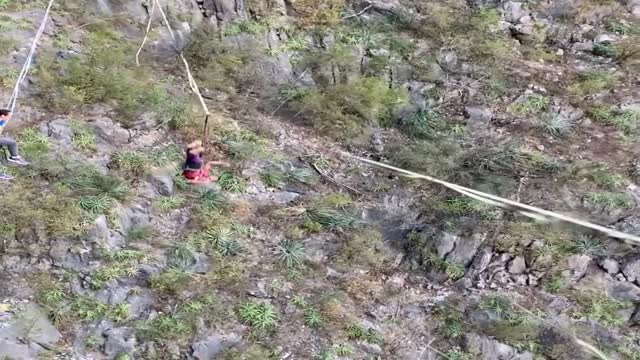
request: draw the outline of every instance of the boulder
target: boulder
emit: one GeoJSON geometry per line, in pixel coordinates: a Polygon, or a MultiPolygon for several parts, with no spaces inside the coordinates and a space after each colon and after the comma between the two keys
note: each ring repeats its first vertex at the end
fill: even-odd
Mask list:
{"type": "Polygon", "coordinates": [[[61,334],[51,323],[46,314],[38,305],[29,303],[18,310],[15,315],[10,318],[8,322],[4,321],[0,322],[0,358],[14,359],[19,360],[28,360],[38,358],[38,354],[45,349],[54,347],[57,342],[61,339],[61,334]]]}
{"type": "Polygon", "coordinates": [[[583,277],[585,274],[589,265],[590,265],[592,260],[590,256],[584,255],[572,255],[566,259],[566,265],[565,269],[570,273],[568,274],[572,281],[576,281],[583,277]]]}
{"type": "Polygon", "coordinates": [[[485,127],[490,124],[493,119],[495,115],[489,108],[478,106],[467,106],[464,110],[464,114],[468,122],[471,126],[476,128],[485,127]]]}
{"type": "Polygon", "coordinates": [[[627,263],[622,270],[623,275],[624,274],[628,281],[633,282],[640,284],[640,259],[636,259],[627,263]]]}
{"type": "Polygon", "coordinates": [[[613,275],[615,275],[621,270],[617,261],[613,259],[605,259],[600,262],[600,266],[605,270],[606,270],[608,274],[613,275]]]}
{"type": "Polygon", "coordinates": [[[468,238],[462,239],[458,239],[455,248],[447,257],[447,261],[454,262],[463,266],[468,267],[473,259],[479,247],[482,243],[486,235],[478,233],[474,233],[468,238]]]}
{"type": "Polygon", "coordinates": [[[165,174],[153,174],[149,176],[149,181],[152,185],[155,190],[159,195],[166,196],[172,196],[174,193],[174,184],[173,177],[169,175],[165,174]]]}
{"type": "Polygon", "coordinates": [[[476,356],[475,359],[484,360],[501,360],[505,359],[516,360],[534,360],[534,354],[526,351],[521,353],[515,349],[505,344],[491,338],[473,333],[467,333],[464,339],[465,350],[470,353],[476,356]]]}
{"type": "Polygon", "coordinates": [[[106,339],[104,346],[104,353],[109,356],[115,357],[116,356],[125,354],[130,355],[134,352],[136,345],[136,341],[135,336],[131,330],[126,328],[110,328],[103,332],[103,335],[106,339]]]}
{"type": "Polygon", "coordinates": [[[518,255],[509,263],[508,268],[509,273],[514,274],[523,274],[526,270],[527,268],[524,256],[520,255],[518,255]]]}
{"type": "Polygon", "coordinates": [[[513,23],[518,23],[521,18],[528,16],[529,12],[523,9],[523,5],[521,2],[509,1],[504,3],[502,7],[504,15],[505,21],[513,23]]]}
{"type": "Polygon", "coordinates": [[[193,358],[200,360],[212,360],[217,358],[222,352],[238,343],[242,337],[236,334],[223,335],[219,334],[215,334],[210,336],[209,336],[202,340],[195,343],[191,346],[193,352],[192,353],[193,358]]]}

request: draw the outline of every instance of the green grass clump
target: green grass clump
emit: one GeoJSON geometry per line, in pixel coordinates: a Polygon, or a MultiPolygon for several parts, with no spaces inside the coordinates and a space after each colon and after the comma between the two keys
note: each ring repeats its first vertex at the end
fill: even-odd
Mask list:
{"type": "Polygon", "coordinates": [[[177,294],[189,286],[191,277],[188,273],[178,268],[169,268],[159,274],[155,274],[151,279],[151,288],[159,293],[170,294],[177,294]]]}
{"type": "Polygon", "coordinates": [[[94,133],[84,124],[74,120],[71,124],[72,133],[72,143],[75,148],[83,152],[94,152],[96,149],[96,137],[94,133]]]}
{"type": "Polygon", "coordinates": [[[612,190],[618,188],[625,186],[628,182],[628,179],[622,175],[619,174],[610,169],[602,168],[603,169],[598,169],[590,173],[589,176],[596,185],[604,187],[612,190]]]}
{"type": "Polygon", "coordinates": [[[624,193],[604,192],[589,192],[585,197],[586,202],[593,205],[600,205],[608,207],[614,209],[625,208],[629,208],[633,206],[632,199],[628,195],[624,193]]]}
{"type": "Polygon", "coordinates": [[[558,273],[553,274],[544,281],[544,290],[549,293],[554,294],[558,293],[559,291],[567,285],[565,277],[558,273]]]}
{"type": "Polygon", "coordinates": [[[532,115],[537,114],[547,109],[550,103],[550,99],[548,97],[540,95],[528,95],[523,101],[517,102],[511,105],[510,110],[513,113],[517,115],[532,115]]]}
{"type": "Polygon", "coordinates": [[[435,133],[443,128],[444,124],[439,114],[431,110],[420,110],[415,113],[400,120],[398,127],[408,136],[420,139],[428,139],[435,135],[435,133]]]}
{"type": "Polygon", "coordinates": [[[339,138],[345,138],[359,133],[366,127],[389,123],[391,116],[395,109],[406,101],[406,94],[401,89],[390,89],[385,81],[375,78],[362,78],[351,83],[333,85],[321,90],[312,90],[300,100],[292,102],[293,106],[298,108],[304,115],[309,124],[323,133],[339,138]]]}
{"type": "Polygon", "coordinates": [[[250,20],[243,20],[232,23],[225,27],[223,33],[224,36],[233,36],[238,35],[243,33],[255,35],[265,32],[269,30],[269,24],[266,22],[249,19],[250,20]]]}
{"type": "Polygon", "coordinates": [[[387,254],[384,247],[384,240],[382,234],[374,229],[358,231],[352,234],[347,235],[347,239],[342,244],[337,253],[337,260],[340,265],[349,268],[359,265],[372,269],[381,268],[387,258],[387,254]]]}
{"type": "Polygon", "coordinates": [[[123,201],[127,198],[129,191],[128,184],[121,179],[111,174],[103,174],[96,169],[91,167],[82,167],[77,169],[69,169],[74,173],[73,177],[64,180],[65,184],[78,193],[82,195],[105,195],[117,200],[123,201]]]}
{"type": "Polygon", "coordinates": [[[219,212],[224,210],[228,208],[230,204],[229,200],[221,193],[217,191],[213,190],[206,190],[200,197],[200,203],[203,208],[208,211],[213,212],[219,212]]]}
{"type": "Polygon", "coordinates": [[[605,294],[596,292],[589,292],[578,294],[576,299],[583,307],[581,314],[589,318],[600,322],[608,326],[622,326],[627,321],[620,315],[619,311],[628,308],[629,304],[617,301],[609,297],[605,294]]]}
{"type": "Polygon", "coordinates": [[[294,269],[303,267],[304,263],[304,244],[298,241],[286,239],[279,241],[275,246],[274,252],[279,263],[287,268],[294,269]]]}
{"type": "Polygon", "coordinates": [[[127,233],[127,239],[133,242],[140,241],[144,241],[149,239],[156,235],[156,230],[150,226],[146,225],[147,226],[135,226],[129,229],[127,233]]]}
{"type": "Polygon", "coordinates": [[[278,188],[283,185],[285,180],[285,176],[282,172],[271,170],[260,173],[260,177],[265,186],[274,188],[278,188]]]}
{"type": "Polygon", "coordinates": [[[569,120],[564,117],[558,115],[554,116],[549,116],[544,119],[541,125],[544,132],[552,136],[556,136],[557,137],[562,136],[570,132],[573,128],[573,124],[569,120]]]}
{"type": "Polygon", "coordinates": [[[442,259],[436,252],[427,251],[423,257],[423,263],[445,273],[450,280],[453,281],[457,280],[463,277],[465,273],[465,269],[462,265],[442,259]]]}
{"type": "Polygon", "coordinates": [[[218,183],[223,190],[231,192],[238,192],[240,193],[245,191],[247,186],[246,180],[245,180],[238,176],[233,173],[233,172],[225,170],[219,175],[218,183]]]}
{"type": "Polygon", "coordinates": [[[103,214],[107,213],[115,204],[114,199],[105,195],[90,195],[86,196],[79,197],[77,204],[79,208],[89,213],[94,215],[103,214]]]}
{"type": "Polygon", "coordinates": [[[572,94],[578,96],[586,96],[601,92],[610,90],[619,85],[619,80],[617,76],[604,71],[596,70],[581,74],[577,77],[577,81],[573,84],[569,86],[568,91],[572,94]]]}
{"type": "Polygon", "coordinates": [[[124,171],[129,174],[137,176],[143,175],[147,170],[149,165],[149,161],[143,153],[132,151],[119,151],[113,155],[111,163],[117,169],[124,171]]]}
{"type": "Polygon", "coordinates": [[[589,111],[589,115],[596,121],[615,127],[627,135],[632,133],[637,127],[640,122],[640,113],[633,111],[618,111],[613,109],[613,108],[603,104],[596,104],[589,111]]]}
{"type": "Polygon", "coordinates": [[[165,196],[154,200],[152,207],[160,212],[164,213],[176,209],[183,208],[187,203],[187,199],[183,197],[179,196],[165,196]]]}
{"type": "Polygon", "coordinates": [[[314,184],[317,180],[317,178],[309,169],[303,168],[291,168],[286,172],[285,179],[289,182],[310,185],[314,184]]]}
{"type": "Polygon", "coordinates": [[[304,215],[306,219],[312,222],[317,223],[326,228],[331,230],[341,228],[348,228],[353,227],[356,223],[356,219],[343,211],[333,209],[324,207],[317,207],[313,208],[307,209],[304,215]]]}
{"type": "Polygon", "coordinates": [[[151,70],[144,68],[129,67],[129,57],[134,45],[114,31],[103,26],[95,26],[86,42],[88,46],[82,56],[65,59],[48,60],[40,62],[37,71],[39,89],[39,96],[52,111],[64,113],[74,111],[85,105],[100,103],[112,103],[123,126],[133,126],[139,115],[148,110],[161,108],[168,96],[162,87],[148,85],[153,83],[151,70]]]}
{"type": "Polygon", "coordinates": [[[146,321],[139,326],[138,330],[142,337],[151,340],[173,340],[180,339],[189,334],[192,330],[187,322],[175,315],[171,314],[162,314],[152,320],[146,321]]]}
{"type": "Polygon", "coordinates": [[[367,329],[363,327],[356,324],[352,324],[347,326],[346,330],[350,339],[355,340],[360,340],[365,341],[369,343],[376,344],[382,344],[384,341],[383,337],[376,331],[374,329],[370,328],[367,329]]]}
{"type": "Polygon", "coordinates": [[[182,150],[176,145],[171,145],[158,149],[153,150],[150,156],[150,161],[153,166],[160,167],[164,166],[181,161],[184,156],[182,150]]]}
{"type": "Polygon", "coordinates": [[[275,327],[278,317],[274,309],[271,305],[264,303],[246,302],[239,307],[237,311],[239,317],[241,321],[252,326],[253,327],[260,330],[268,330],[275,327]]]}
{"type": "Polygon", "coordinates": [[[23,155],[28,158],[34,158],[38,159],[48,154],[50,148],[50,144],[47,136],[41,133],[37,129],[29,128],[24,130],[20,133],[18,137],[18,141],[20,145],[20,150],[23,155]]]}

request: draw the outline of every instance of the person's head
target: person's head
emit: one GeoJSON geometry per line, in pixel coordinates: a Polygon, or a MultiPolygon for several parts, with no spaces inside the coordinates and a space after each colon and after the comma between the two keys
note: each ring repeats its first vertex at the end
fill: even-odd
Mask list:
{"type": "Polygon", "coordinates": [[[6,109],[0,109],[0,120],[8,120],[8,119],[10,115],[10,110],[6,109]]]}

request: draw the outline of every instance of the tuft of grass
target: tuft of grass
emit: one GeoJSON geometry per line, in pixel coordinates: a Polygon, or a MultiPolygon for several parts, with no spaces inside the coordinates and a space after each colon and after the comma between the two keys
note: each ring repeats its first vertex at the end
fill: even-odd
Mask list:
{"type": "Polygon", "coordinates": [[[433,252],[427,252],[423,259],[424,264],[428,265],[445,273],[450,280],[453,281],[457,280],[463,277],[465,273],[465,269],[462,265],[442,259],[437,253],[433,252]]]}
{"type": "Polygon", "coordinates": [[[127,173],[138,175],[142,175],[146,172],[148,168],[149,162],[145,155],[141,153],[132,151],[121,151],[116,153],[115,153],[112,159],[111,164],[117,169],[123,170],[127,173]]]}
{"type": "Polygon", "coordinates": [[[187,201],[184,197],[178,196],[165,196],[154,200],[152,207],[160,212],[167,212],[171,210],[182,208],[186,205],[187,201]]]}
{"type": "Polygon", "coordinates": [[[287,268],[294,269],[303,267],[304,263],[304,246],[301,242],[287,239],[283,239],[277,243],[274,249],[275,254],[277,259],[281,264],[287,268]]]}
{"type": "Polygon", "coordinates": [[[317,180],[316,176],[308,169],[304,168],[292,168],[287,171],[285,178],[288,182],[299,183],[303,184],[310,185],[314,184],[317,180]]]}
{"type": "Polygon", "coordinates": [[[150,226],[138,226],[130,228],[127,233],[127,237],[129,241],[142,241],[147,240],[153,237],[156,233],[155,229],[150,226]]]}
{"type": "Polygon", "coordinates": [[[352,348],[348,345],[343,344],[339,344],[334,346],[335,351],[338,356],[349,356],[353,355],[354,352],[352,348]]]}
{"type": "Polygon", "coordinates": [[[594,257],[598,256],[603,255],[605,249],[603,244],[596,238],[582,235],[577,239],[573,250],[577,253],[587,255],[594,257]]]}
{"type": "Polygon", "coordinates": [[[617,301],[609,297],[605,293],[591,292],[577,294],[577,302],[581,304],[584,310],[583,315],[587,317],[600,322],[608,326],[622,326],[626,321],[620,315],[619,311],[627,308],[629,304],[617,301]]]}
{"type": "Polygon", "coordinates": [[[481,310],[486,310],[490,311],[494,313],[501,318],[505,318],[511,309],[511,304],[509,300],[503,297],[497,296],[488,296],[483,298],[479,305],[481,310]]]}
{"type": "Polygon", "coordinates": [[[544,285],[544,290],[552,294],[556,294],[563,288],[567,285],[566,283],[566,279],[559,273],[555,273],[545,280],[544,285]]]}
{"type": "Polygon", "coordinates": [[[545,117],[541,125],[543,131],[552,136],[560,137],[566,134],[572,130],[573,126],[572,122],[564,117],[559,115],[545,117]]]}
{"type": "Polygon", "coordinates": [[[597,104],[590,109],[588,113],[594,120],[605,124],[613,126],[628,135],[635,130],[640,122],[640,113],[632,111],[617,111],[607,105],[601,104],[597,104]]]}
{"type": "Polygon", "coordinates": [[[437,112],[430,110],[420,110],[415,113],[400,120],[398,127],[408,136],[420,139],[428,139],[435,135],[436,132],[444,127],[444,122],[437,112]]]}
{"type": "Polygon", "coordinates": [[[109,258],[113,261],[121,263],[123,262],[127,262],[135,260],[138,261],[145,261],[147,256],[144,252],[137,250],[131,250],[125,249],[127,250],[120,250],[113,252],[109,254],[109,258]]]}
{"type": "Polygon", "coordinates": [[[380,334],[371,328],[367,329],[356,324],[352,324],[347,326],[346,330],[350,339],[355,340],[359,340],[374,344],[381,344],[385,341],[380,334]]]}
{"type": "Polygon", "coordinates": [[[529,95],[522,101],[517,102],[511,105],[509,109],[513,114],[522,116],[529,115],[534,115],[547,110],[550,103],[550,99],[548,97],[540,95],[529,95]]]}
{"type": "Polygon", "coordinates": [[[34,158],[39,159],[47,155],[50,149],[50,144],[48,139],[45,135],[41,133],[36,129],[32,128],[28,128],[19,133],[18,140],[19,140],[21,153],[28,158],[34,158]]]}
{"type": "Polygon", "coordinates": [[[138,330],[142,337],[151,340],[175,340],[181,338],[190,332],[190,328],[187,322],[173,314],[162,314],[151,320],[147,320],[139,326],[138,330]]]}
{"type": "Polygon", "coordinates": [[[176,145],[170,145],[160,149],[154,149],[150,156],[150,161],[153,166],[160,167],[180,161],[183,159],[183,154],[180,148],[176,145]]]}
{"type": "Polygon", "coordinates": [[[170,268],[158,274],[154,274],[151,279],[151,288],[155,291],[169,295],[178,293],[189,286],[191,277],[187,272],[175,267],[170,267],[170,268]]]}
{"type": "Polygon", "coordinates": [[[444,315],[444,323],[441,329],[443,335],[449,338],[455,339],[461,337],[465,333],[464,324],[464,317],[460,312],[456,311],[447,311],[444,315]]]}
{"type": "Polygon", "coordinates": [[[274,309],[271,305],[264,303],[246,302],[239,307],[237,311],[239,317],[241,321],[252,326],[253,327],[260,330],[268,330],[275,327],[278,318],[274,309]]]}
{"type": "Polygon", "coordinates": [[[593,47],[592,52],[594,55],[603,57],[612,58],[616,56],[616,50],[614,46],[612,44],[608,43],[596,43],[593,47]]]}
{"type": "Polygon", "coordinates": [[[94,215],[103,214],[107,213],[115,204],[114,199],[105,195],[89,195],[89,196],[81,196],[77,202],[78,207],[83,210],[89,213],[94,215]]]}
{"type": "Polygon", "coordinates": [[[317,207],[315,208],[307,209],[304,214],[307,220],[320,224],[324,227],[333,230],[333,229],[353,227],[356,223],[356,219],[342,211],[332,209],[323,207],[317,207]]]}
{"type": "Polygon", "coordinates": [[[596,185],[604,187],[612,190],[618,188],[622,187],[628,183],[628,179],[621,175],[612,171],[611,169],[602,168],[591,172],[589,175],[591,179],[596,185]]]}
{"type": "Polygon", "coordinates": [[[601,70],[596,70],[581,74],[577,77],[577,81],[573,84],[569,86],[568,91],[574,95],[579,96],[586,96],[598,93],[604,91],[608,91],[619,85],[619,79],[617,76],[601,70]]]}
{"type": "Polygon", "coordinates": [[[90,196],[104,196],[115,200],[122,201],[126,200],[129,192],[129,188],[126,182],[115,176],[103,174],[92,168],[81,169],[75,173],[75,177],[66,181],[66,184],[81,195],[90,196]]]}
{"type": "Polygon", "coordinates": [[[594,205],[599,205],[607,207],[614,209],[620,209],[629,208],[633,206],[632,200],[628,195],[624,193],[602,192],[591,192],[586,195],[585,199],[587,203],[594,205]]]}
{"type": "Polygon", "coordinates": [[[72,143],[75,148],[81,151],[86,152],[92,152],[96,151],[96,137],[86,125],[78,121],[71,121],[72,139],[72,143]]]}
{"type": "Polygon", "coordinates": [[[265,186],[275,188],[281,187],[284,183],[285,179],[285,175],[279,171],[270,170],[270,171],[261,172],[260,177],[265,186]]]}
{"type": "Polygon", "coordinates": [[[247,186],[246,181],[233,173],[233,172],[225,170],[219,175],[218,183],[223,190],[231,192],[238,192],[240,193],[245,191],[247,186]]]}
{"type": "Polygon", "coordinates": [[[473,360],[474,358],[472,354],[456,349],[452,350],[450,350],[446,352],[443,356],[448,360],[473,360]]]}
{"type": "Polygon", "coordinates": [[[217,191],[213,190],[207,190],[201,195],[200,200],[201,204],[206,210],[211,211],[222,211],[226,209],[230,206],[229,200],[221,193],[217,191]]]}
{"type": "Polygon", "coordinates": [[[304,315],[304,322],[306,326],[313,328],[317,328],[321,326],[323,322],[322,316],[318,310],[313,308],[309,308],[305,310],[304,315]]]}

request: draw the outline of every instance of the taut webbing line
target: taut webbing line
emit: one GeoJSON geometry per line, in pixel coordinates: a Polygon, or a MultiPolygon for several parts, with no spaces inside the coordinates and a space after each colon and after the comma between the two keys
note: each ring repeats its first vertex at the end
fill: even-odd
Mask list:
{"type": "Polygon", "coordinates": [[[353,156],[358,160],[365,163],[397,172],[407,177],[423,179],[436,183],[462,194],[492,205],[509,208],[510,207],[516,208],[521,211],[524,215],[531,216],[534,214],[540,216],[533,216],[536,218],[552,218],[595,230],[612,237],[629,241],[640,246],[640,237],[635,235],[628,234],[583,220],[578,219],[518,202],[451,183],[432,177],[371,160],[353,156]]]}
{"type": "Polygon", "coordinates": [[[21,70],[17,78],[16,83],[6,108],[13,114],[15,110],[19,93],[20,87],[22,83],[26,78],[32,64],[32,60],[37,48],[38,43],[41,37],[44,32],[49,16],[49,14],[55,0],[50,0],[47,7],[41,23],[35,35],[29,52],[21,70]]]}

